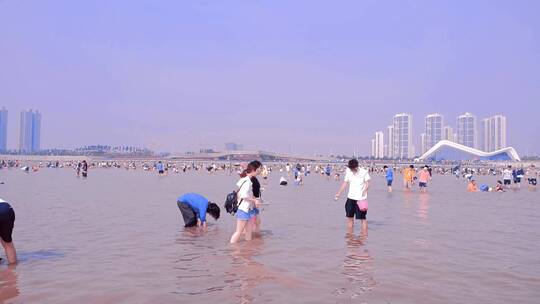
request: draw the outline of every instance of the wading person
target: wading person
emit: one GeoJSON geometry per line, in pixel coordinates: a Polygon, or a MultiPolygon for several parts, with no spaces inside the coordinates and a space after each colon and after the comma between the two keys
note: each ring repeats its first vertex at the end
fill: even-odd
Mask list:
{"type": "Polygon", "coordinates": [[[370,176],[368,170],[359,167],[358,161],[355,159],[351,159],[348,163],[345,175],[344,181],[336,194],[334,199],[337,201],[342,192],[346,189],[347,185],[349,186],[349,190],[345,206],[347,225],[349,232],[353,232],[354,216],[357,220],[361,220],[362,232],[363,234],[367,234],[368,225],[367,224],[366,218],[368,207],[367,199],[370,176]]]}
{"type": "Polygon", "coordinates": [[[431,175],[429,172],[427,164],[420,172],[419,175],[419,188],[421,192],[427,192],[427,189],[428,183],[431,179],[431,175]]]}
{"type": "Polygon", "coordinates": [[[87,178],[88,174],[88,164],[86,160],[83,160],[81,165],[82,175],[83,178],[87,178]]]}
{"type": "Polygon", "coordinates": [[[10,204],[0,198],[0,237],[2,245],[5,251],[6,256],[9,264],[15,264],[17,261],[17,256],[15,248],[13,242],[12,238],[12,234],[14,226],[15,217],[15,213],[13,209],[10,204]]]}
{"type": "Polygon", "coordinates": [[[534,189],[536,188],[537,184],[538,171],[537,170],[534,164],[531,164],[527,171],[527,178],[528,180],[529,188],[534,189]]]}
{"type": "Polygon", "coordinates": [[[248,164],[247,168],[241,173],[241,177],[236,185],[239,189],[237,193],[238,207],[236,214],[237,221],[236,225],[236,229],[232,236],[231,235],[230,243],[237,243],[241,236],[244,232],[246,241],[250,241],[252,238],[252,228],[251,219],[255,217],[253,209],[258,206],[259,202],[253,195],[252,184],[251,178],[257,175],[257,169],[252,164],[248,164]]]}
{"type": "MultiPolygon", "coordinates": [[[[256,175],[251,177],[252,187],[252,191],[254,198],[261,202],[261,186],[257,176],[261,169],[262,165],[260,161],[255,160],[250,163],[256,170],[256,175]]],[[[253,216],[251,220],[253,226],[252,231],[256,233],[260,233],[261,222],[260,215],[260,210],[256,205],[253,209],[253,216]]]]}
{"type": "Polygon", "coordinates": [[[393,169],[385,165],[383,168],[385,170],[385,174],[388,190],[388,192],[392,192],[393,174],[393,169]]]}
{"type": "Polygon", "coordinates": [[[415,175],[414,165],[410,165],[409,167],[404,169],[403,173],[404,183],[405,189],[411,191],[413,186],[415,175]]]}
{"type": "Polygon", "coordinates": [[[206,227],[206,213],[210,214],[215,220],[219,219],[220,213],[220,209],[218,205],[209,201],[208,199],[201,195],[196,193],[188,193],[181,196],[177,199],[177,205],[181,213],[185,223],[185,227],[190,227],[199,226],[206,227]]]}

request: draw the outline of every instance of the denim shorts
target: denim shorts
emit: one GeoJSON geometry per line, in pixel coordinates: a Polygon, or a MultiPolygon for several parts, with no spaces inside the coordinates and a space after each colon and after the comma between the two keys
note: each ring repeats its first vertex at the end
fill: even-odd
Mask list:
{"type": "Polygon", "coordinates": [[[238,209],[236,213],[236,217],[238,220],[249,221],[254,215],[253,211],[246,212],[242,210],[238,209]]]}
{"type": "Polygon", "coordinates": [[[254,208],[251,213],[252,213],[252,216],[255,216],[259,214],[260,212],[258,208],[254,208]]]}

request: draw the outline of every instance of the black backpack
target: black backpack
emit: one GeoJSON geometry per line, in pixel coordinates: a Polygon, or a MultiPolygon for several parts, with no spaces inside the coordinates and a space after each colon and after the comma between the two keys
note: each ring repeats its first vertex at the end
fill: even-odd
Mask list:
{"type": "MultiPolygon", "coordinates": [[[[232,193],[227,194],[225,202],[224,207],[227,213],[229,213],[233,215],[237,212],[239,204],[242,202],[238,202],[238,200],[237,191],[230,192],[232,193]]],[[[241,188],[245,182],[245,180],[240,187],[241,190],[241,188]]]]}

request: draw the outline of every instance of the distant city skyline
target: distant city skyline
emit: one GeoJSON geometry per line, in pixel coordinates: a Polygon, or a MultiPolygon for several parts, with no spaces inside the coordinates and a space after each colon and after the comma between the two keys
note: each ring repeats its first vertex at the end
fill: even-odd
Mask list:
{"type": "Polygon", "coordinates": [[[19,124],[20,122],[19,133],[19,151],[26,153],[31,153],[38,152],[41,148],[41,115],[39,111],[30,109],[28,110],[24,110],[20,112],[20,117],[19,124]]]}
{"type": "Polygon", "coordinates": [[[486,152],[492,152],[507,147],[507,124],[506,116],[500,114],[481,119],[481,123],[479,125],[477,116],[469,112],[463,114],[458,116],[456,120],[457,132],[454,134],[452,125],[446,122],[443,114],[437,113],[433,113],[427,114],[424,118],[424,127],[419,134],[419,151],[412,140],[416,136],[412,128],[413,116],[409,113],[403,113],[395,114],[392,121],[392,125],[387,127],[387,138],[384,142],[384,131],[376,131],[371,141],[371,157],[378,158],[395,158],[400,159],[407,158],[411,158],[422,155],[442,140],[448,140],[473,148],[486,152]]]}
{"type": "Polygon", "coordinates": [[[521,155],[540,154],[540,119],[540,87],[540,20],[537,15],[540,5],[538,1],[431,1],[424,2],[344,1],[337,4],[315,1],[230,3],[197,1],[70,1],[66,0],[20,1],[0,1],[0,105],[8,108],[7,149],[18,149],[18,111],[25,108],[39,109],[47,123],[41,133],[41,148],[72,148],[92,144],[141,146],[160,152],[197,151],[202,148],[222,149],[227,142],[241,142],[246,149],[308,154],[369,155],[374,132],[383,131],[387,141],[387,128],[394,113],[411,113],[415,155],[421,154],[420,134],[424,133],[426,113],[442,113],[457,134],[456,117],[468,111],[480,119],[503,113],[508,121],[506,145],[515,147],[521,155]]]}

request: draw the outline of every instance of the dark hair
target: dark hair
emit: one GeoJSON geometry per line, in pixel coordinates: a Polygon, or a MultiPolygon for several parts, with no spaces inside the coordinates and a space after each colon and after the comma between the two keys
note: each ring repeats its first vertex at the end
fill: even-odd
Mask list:
{"type": "Polygon", "coordinates": [[[385,165],[384,164],[383,169],[387,169],[388,167],[389,166],[385,165]]]}
{"type": "Polygon", "coordinates": [[[502,183],[499,179],[497,182],[498,184],[502,184],[502,183]]]}
{"type": "Polygon", "coordinates": [[[349,160],[348,164],[348,168],[354,171],[355,170],[357,169],[359,164],[357,159],[352,159],[350,160],[349,160]]]}
{"type": "Polygon", "coordinates": [[[214,203],[210,202],[209,201],[207,209],[207,213],[209,213],[215,220],[219,219],[220,215],[220,209],[218,205],[214,203]]]}
{"type": "Polygon", "coordinates": [[[414,168],[414,165],[412,165],[408,166],[412,169],[414,168]]]}
{"type": "Polygon", "coordinates": [[[241,176],[242,178],[247,176],[247,174],[255,171],[259,168],[257,167],[251,163],[250,162],[245,170],[242,170],[244,171],[240,174],[240,178],[241,176]]]}
{"type": "Polygon", "coordinates": [[[251,165],[255,167],[257,169],[261,167],[262,165],[262,163],[260,161],[256,160],[253,161],[248,164],[251,165]]]}

